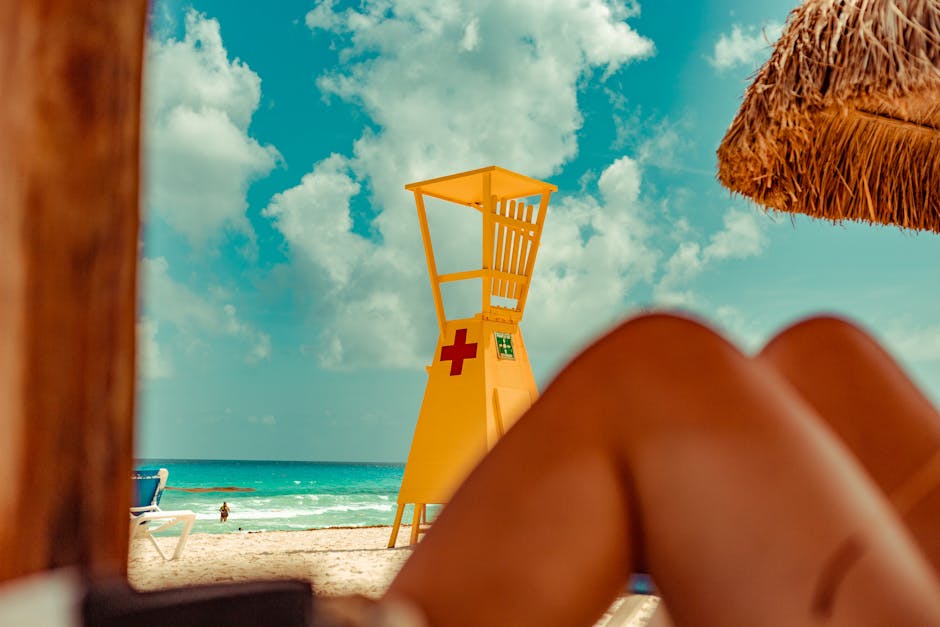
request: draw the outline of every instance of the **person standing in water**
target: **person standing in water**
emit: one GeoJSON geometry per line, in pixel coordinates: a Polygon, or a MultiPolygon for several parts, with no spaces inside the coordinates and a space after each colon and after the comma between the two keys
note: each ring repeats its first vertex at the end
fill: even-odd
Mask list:
{"type": "Polygon", "coordinates": [[[229,515],[230,509],[226,502],[224,502],[219,509],[220,513],[220,522],[225,523],[229,515]]]}

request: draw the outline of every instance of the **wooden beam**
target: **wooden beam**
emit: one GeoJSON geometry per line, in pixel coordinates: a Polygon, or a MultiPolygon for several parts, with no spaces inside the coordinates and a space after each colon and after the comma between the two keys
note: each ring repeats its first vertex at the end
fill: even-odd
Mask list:
{"type": "Polygon", "coordinates": [[[492,269],[477,269],[473,270],[463,271],[439,275],[438,280],[440,283],[451,282],[481,278],[488,278],[518,282],[527,282],[528,278],[521,275],[509,272],[492,269]]]}
{"type": "Polygon", "coordinates": [[[441,283],[467,280],[481,278],[490,271],[477,268],[476,270],[461,271],[439,275],[438,279],[441,283]]]}
{"type": "Polygon", "coordinates": [[[92,575],[119,575],[126,571],[134,414],[136,283],[139,218],[138,214],[141,69],[146,0],[25,0],[0,4],[0,191],[0,451],[0,581],[59,566],[76,566],[92,575]]]}
{"type": "MultiPolygon", "coordinates": [[[[521,231],[525,234],[528,235],[534,232],[536,225],[529,219],[518,219],[497,214],[492,217],[494,222],[506,225],[506,227],[521,231]]],[[[515,201],[511,201],[515,204],[510,205],[514,208],[516,206],[515,201]]],[[[519,202],[518,205],[523,207],[523,203],[519,202]]],[[[528,207],[532,207],[532,205],[528,205],[528,207]]]]}
{"type": "Polygon", "coordinates": [[[429,230],[426,209],[424,204],[423,195],[420,191],[414,191],[415,201],[426,259],[435,307],[435,311],[439,326],[440,338],[444,337],[446,325],[446,316],[441,293],[439,276],[437,270],[432,241],[429,230]]]}
{"type": "MultiPolygon", "coordinates": [[[[484,202],[482,214],[482,262],[481,269],[486,270],[491,269],[493,264],[493,249],[494,227],[493,218],[496,212],[496,198],[491,194],[492,184],[492,176],[491,172],[485,172],[482,179],[482,197],[484,202]]],[[[492,291],[492,281],[491,277],[483,275],[482,286],[481,302],[482,311],[489,311],[492,291]]]]}

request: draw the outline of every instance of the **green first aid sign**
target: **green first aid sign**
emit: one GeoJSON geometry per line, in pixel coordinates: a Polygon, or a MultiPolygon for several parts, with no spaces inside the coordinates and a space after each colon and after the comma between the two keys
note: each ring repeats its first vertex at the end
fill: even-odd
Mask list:
{"type": "Polygon", "coordinates": [[[515,355],[512,340],[512,335],[508,333],[494,332],[497,350],[497,355],[499,359],[515,360],[515,355]]]}

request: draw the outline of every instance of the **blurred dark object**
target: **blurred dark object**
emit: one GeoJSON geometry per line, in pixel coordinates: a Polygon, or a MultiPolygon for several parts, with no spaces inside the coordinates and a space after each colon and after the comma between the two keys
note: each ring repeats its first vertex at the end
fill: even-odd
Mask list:
{"type": "Polygon", "coordinates": [[[82,618],[84,627],[198,627],[216,625],[231,627],[266,626],[289,627],[307,627],[313,624],[313,592],[309,583],[300,581],[251,582],[194,586],[149,592],[136,592],[125,582],[117,580],[91,585],[83,601],[82,618]]]}

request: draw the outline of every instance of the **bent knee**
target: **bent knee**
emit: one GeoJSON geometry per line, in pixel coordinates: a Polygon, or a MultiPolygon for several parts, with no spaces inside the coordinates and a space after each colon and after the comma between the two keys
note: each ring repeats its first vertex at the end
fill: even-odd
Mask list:
{"type": "Polygon", "coordinates": [[[679,315],[655,313],[629,319],[598,340],[564,370],[543,396],[552,406],[557,417],[572,415],[569,408],[577,408],[578,422],[585,430],[616,440],[642,441],[646,435],[669,433],[706,433],[717,427],[733,429],[767,419],[763,412],[746,412],[743,408],[759,405],[766,394],[767,373],[717,332],[695,319],[679,315]]]}
{"type": "Polygon", "coordinates": [[[681,358],[688,357],[691,353],[700,354],[738,352],[736,348],[718,332],[699,319],[686,315],[664,312],[655,312],[637,316],[626,320],[597,342],[595,346],[601,347],[605,344],[611,344],[618,348],[642,349],[646,353],[652,353],[681,358]]]}
{"type": "Polygon", "coordinates": [[[566,370],[594,382],[605,381],[614,389],[625,390],[641,385],[662,386],[677,390],[694,383],[723,376],[729,369],[738,369],[748,359],[720,334],[705,324],[691,317],[668,313],[650,313],[628,319],[586,349],[566,370]]]}
{"type": "Polygon", "coordinates": [[[877,344],[866,332],[849,320],[833,315],[822,315],[803,319],[789,326],[772,338],[759,353],[760,358],[771,363],[810,362],[817,362],[821,359],[826,360],[852,358],[862,353],[871,351],[877,344]]]}

